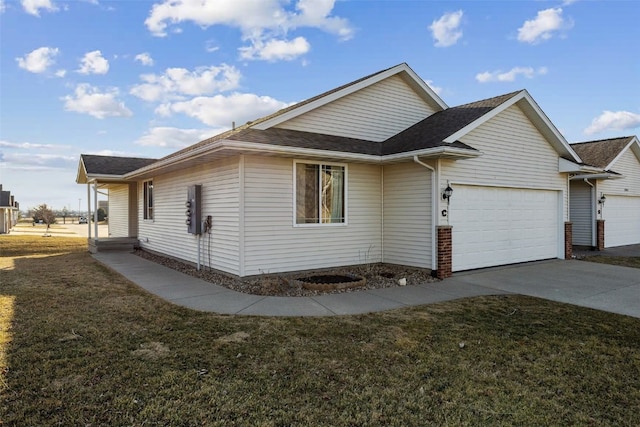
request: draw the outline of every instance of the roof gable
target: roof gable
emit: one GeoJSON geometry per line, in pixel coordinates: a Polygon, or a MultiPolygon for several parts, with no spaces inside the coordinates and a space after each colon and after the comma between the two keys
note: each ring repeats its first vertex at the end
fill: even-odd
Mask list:
{"type": "Polygon", "coordinates": [[[485,113],[447,137],[443,142],[452,143],[457,141],[462,137],[491,119],[513,105],[517,104],[530,121],[547,140],[560,156],[581,163],[581,160],[564,137],[557,129],[544,113],[526,90],[521,91],[465,105],[481,104],[489,101],[502,102],[490,109],[485,113]]]}
{"type": "Polygon", "coordinates": [[[301,115],[375,84],[392,76],[397,75],[401,76],[406,83],[436,111],[446,109],[447,105],[405,62],[396,66],[378,72],[354,81],[345,85],[336,88],[279,111],[272,115],[248,124],[253,128],[261,130],[267,129],[293,119],[301,115]]]}
{"type": "Polygon", "coordinates": [[[607,170],[613,169],[616,162],[627,150],[631,149],[640,162],[640,142],[636,136],[627,136],[625,137],[614,138],[574,143],[571,146],[585,163],[607,170]]]}
{"type": "MultiPolygon", "coordinates": [[[[520,92],[513,92],[507,94],[475,102],[454,107],[436,113],[385,141],[383,150],[384,154],[393,154],[405,151],[411,151],[422,148],[431,148],[446,145],[445,142],[451,135],[455,134],[489,113],[520,92]]],[[[456,143],[457,139],[451,142],[456,143]]]]}

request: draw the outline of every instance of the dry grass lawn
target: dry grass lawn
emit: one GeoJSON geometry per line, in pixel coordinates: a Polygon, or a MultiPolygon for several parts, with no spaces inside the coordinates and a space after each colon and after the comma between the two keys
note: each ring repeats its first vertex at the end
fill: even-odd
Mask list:
{"type": "Polygon", "coordinates": [[[484,297],[368,315],[325,318],[268,318],[228,316],[197,312],[169,304],[145,292],[93,260],[85,251],[86,239],[1,236],[0,247],[0,426],[194,425],[335,426],[360,425],[637,425],[640,403],[640,319],[524,297],[512,296],[484,297]]]}

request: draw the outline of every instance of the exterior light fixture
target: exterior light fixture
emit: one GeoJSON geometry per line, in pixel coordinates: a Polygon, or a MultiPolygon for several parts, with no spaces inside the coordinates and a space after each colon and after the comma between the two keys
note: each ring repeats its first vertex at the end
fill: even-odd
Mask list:
{"type": "Polygon", "coordinates": [[[444,191],[443,194],[443,200],[445,200],[449,201],[450,197],[451,198],[453,191],[453,189],[448,185],[444,191]]]}
{"type": "Polygon", "coordinates": [[[604,204],[606,200],[606,196],[605,198],[604,194],[598,199],[598,203],[601,205],[605,205],[604,204]]]}

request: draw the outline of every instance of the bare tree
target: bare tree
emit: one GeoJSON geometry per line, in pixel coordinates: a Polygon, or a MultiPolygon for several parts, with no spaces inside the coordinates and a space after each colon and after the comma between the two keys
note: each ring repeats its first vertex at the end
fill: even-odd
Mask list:
{"type": "Polygon", "coordinates": [[[47,226],[47,232],[50,226],[56,222],[56,218],[54,213],[46,204],[42,204],[33,210],[33,218],[35,223],[39,223],[41,219],[47,226]]]}

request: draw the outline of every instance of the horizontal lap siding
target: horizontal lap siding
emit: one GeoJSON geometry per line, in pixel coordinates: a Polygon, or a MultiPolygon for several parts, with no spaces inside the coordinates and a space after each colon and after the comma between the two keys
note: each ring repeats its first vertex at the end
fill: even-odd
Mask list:
{"type": "MultiPolygon", "coordinates": [[[[513,105],[460,139],[464,143],[468,144],[482,152],[480,157],[464,160],[442,162],[441,186],[446,186],[447,181],[471,183],[477,185],[493,185],[507,187],[528,187],[564,190],[563,217],[568,218],[567,177],[558,172],[558,155],[555,150],[532,124],[517,105],[513,105]]],[[[455,203],[455,185],[451,184],[454,190],[450,203],[455,203]]]]}
{"type": "Polygon", "coordinates": [[[410,163],[393,165],[384,167],[384,262],[426,268],[432,268],[432,213],[431,172],[418,164],[410,163]]]}
{"type": "Polygon", "coordinates": [[[640,162],[632,151],[629,148],[615,163],[612,167],[612,170],[625,176],[620,179],[603,180],[598,182],[598,198],[601,192],[606,194],[611,194],[640,196],[640,162]]]}
{"type": "MultiPolygon", "coordinates": [[[[234,274],[239,274],[239,178],[238,157],[230,159],[216,161],[178,172],[153,177],[154,191],[154,221],[141,219],[139,226],[139,237],[142,247],[192,262],[197,262],[197,237],[188,233],[185,223],[185,204],[188,186],[202,183],[202,219],[211,214],[213,218],[213,228],[211,234],[203,234],[201,244],[201,263],[210,267],[234,274]]],[[[142,200],[139,201],[139,217],[143,219],[142,200]]],[[[141,181],[137,193],[143,194],[141,181]]]]}
{"type": "Polygon", "coordinates": [[[315,226],[293,227],[293,159],[261,157],[245,157],[245,200],[244,204],[245,226],[245,275],[312,269],[381,261],[381,232],[380,166],[350,164],[347,169],[348,191],[348,226],[315,226]]]}
{"type": "Polygon", "coordinates": [[[374,141],[382,141],[409,127],[432,114],[434,110],[407,85],[402,78],[396,75],[288,121],[277,126],[281,128],[341,136],[374,141]]]}
{"type": "Polygon", "coordinates": [[[109,205],[108,219],[109,237],[129,237],[129,217],[128,213],[129,205],[129,187],[127,183],[122,185],[113,185],[109,187],[108,194],[108,207],[109,205]]]}

